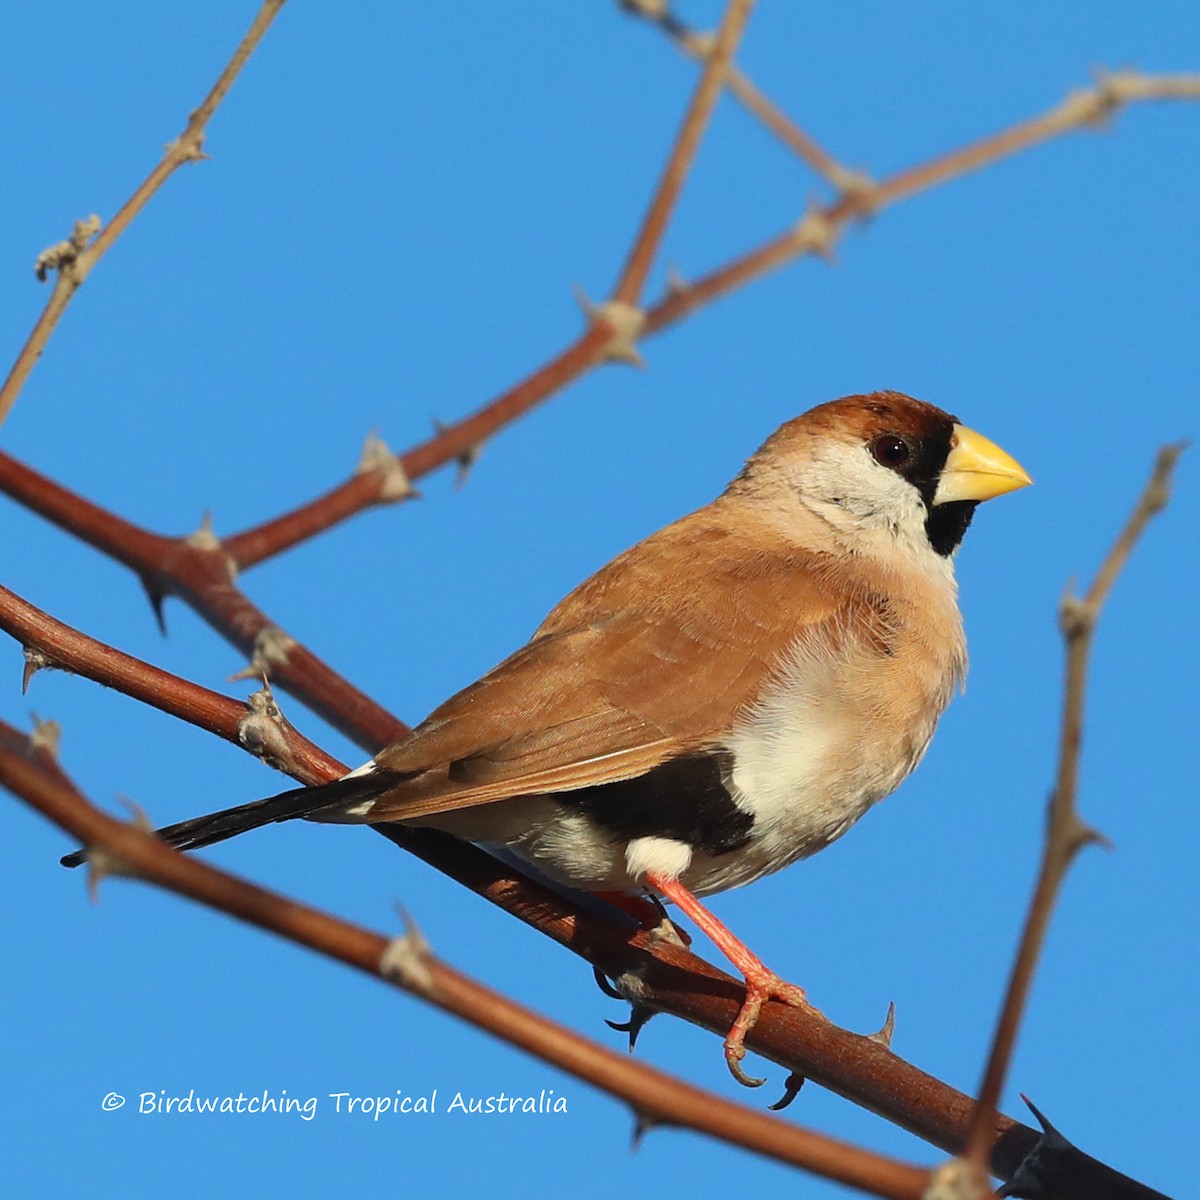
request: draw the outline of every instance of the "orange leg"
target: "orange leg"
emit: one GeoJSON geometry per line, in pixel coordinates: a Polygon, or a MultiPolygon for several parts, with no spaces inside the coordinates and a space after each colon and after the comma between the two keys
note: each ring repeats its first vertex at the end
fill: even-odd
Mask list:
{"type": "Polygon", "coordinates": [[[738,1015],[724,1042],[726,1061],[732,1074],[745,1086],[759,1086],[765,1081],[748,1076],[740,1066],[745,1054],[745,1038],[756,1022],[763,1004],[769,999],[776,999],[790,1005],[816,1011],[808,1002],[802,989],[781,979],[773,972],[692,895],[677,879],[650,874],[645,877],[651,886],[677,905],[710,939],[744,976],[746,987],[746,998],[738,1015]]]}

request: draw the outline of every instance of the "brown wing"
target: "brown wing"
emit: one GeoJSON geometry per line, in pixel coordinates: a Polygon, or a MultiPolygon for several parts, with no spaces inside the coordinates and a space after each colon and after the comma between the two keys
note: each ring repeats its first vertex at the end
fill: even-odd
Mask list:
{"type": "Polygon", "coordinates": [[[836,626],[837,605],[819,557],[763,547],[761,534],[752,541],[728,529],[700,523],[704,510],[666,529],[611,563],[556,607],[529,644],[441,706],[407,738],[377,755],[380,768],[406,777],[371,812],[372,822],[421,816],[522,795],[563,791],[631,778],[680,753],[714,744],[730,730],[738,713],[757,698],[764,683],[787,650],[806,629],[836,626]]]}

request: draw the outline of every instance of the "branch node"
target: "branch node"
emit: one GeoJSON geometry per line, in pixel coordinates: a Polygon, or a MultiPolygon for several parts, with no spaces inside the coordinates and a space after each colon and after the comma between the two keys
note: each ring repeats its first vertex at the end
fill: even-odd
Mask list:
{"type": "Polygon", "coordinates": [[[238,722],[237,731],[239,743],[249,752],[272,767],[283,769],[294,760],[287,741],[284,718],[267,680],[264,677],[263,686],[248,697],[246,702],[247,714],[238,722]]]}
{"type": "Polygon", "coordinates": [[[877,206],[878,185],[868,173],[844,167],[834,162],[827,169],[827,175],[830,181],[838,190],[840,197],[854,204],[861,219],[865,220],[872,214],[877,206]]]}
{"type": "Polygon", "coordinates": [[[793,228],[792,239],[797,251],[814,253],[828,263],[834,263],[834,250],[841,230],[838,224],[830,220],[823,207],[813,204],[804,216],[793,228]]]}
{"type": "Polygon", "coordinates": [[[890,1050],[895,1026],[895,1003],[890,1001],[885,1020],[882,1026],[877,1032],[866,1035],[867,1039],[875,1042],[890,1050]]]}
{"type": "Polygon", "coordinates": [[[1094,627],[1097,619],[1097,610],[1095,604],[1068,591],[1063,597],[1059,606],[1059,625],[1062,633],[1068,642],[1072,642],[1088,635],[1094,627]]]}
{"type": "Polygon", "coordinates": [[[993,1195],[985,1171],[980,1167],[962,1158],[955,1158],[932,1171],[922,1200],[990,1200],[993,1195]]]}
{"type": "Polygon", "coordinates": [[[574,293],[578,304],[592,327],[604,326],[609,336],[597,354],[600,361],[624,363],[641,368],[646,363],[637,348],[637,342],[645,325],[646,315],[643,309],[623,301],[611,300],[598,304],[591,301],[579,287],[574,287],[574,293]]]}
{"type": "Polygon", "coordinates": [[[29,739],[30,748],[35,752],[40,751],[46,753],[53,761],[58,762],[62,728],[60,724],[53,720],[44,720],[35,713],[32,714],[33,730],[29,739]]]}
{"type": "Polygon", "coordinates": [[[431,997],[434,992],[434,983],[429,967],[432,956],[431,947],[409,913],[401,907],[397,908],[406,932],[389,942],[380,958],[378,970],[383,978],[396,982],[406,989],[424,997],[431,997]]]}
{"type": "Polygon", "coordinates": [[[192,550],[207,554],[219,554],[230,582],[236,581],[239,567],[233,557],[224,551],[223,543],[214,531],[211,509],[204,512],[199,529],[182,539],[182,544],[192,550]]]}
{"type": "Polygon", "coordinates": [[[22,695],[27,694],[31,681],[38,671],[46,669],[55,670],[69,670],[63,664],[40,649],[31,645],[23,645],[24,663],[22,678],[22,695]]]}
{"type": "Polygon", "coordinates": [[[419,492],[412,484],[399,458],[376,432],[372,431],[366,438],[356,471],[358,475],[378,474],[380,478],[378,500],[383,503],[391,503],[419,496],[419,492]]]}
{"type": "MultiPolygon", "coordinates": [[[[99,887],[103,879],[108,876],[135,879],[142,878],[141,873],[134,868],[118,853],[103,845],[93,845],[83,848],[82,859],[87,866],[86,887],[90,901],[94,904],[99,903],[99,887]]],[[[121,797],[121,803],[131,812],[131,827],[152,835],[154,827],[143,809],[131,800],[121,797]]]]}
{"type": "Polygon", "coordinates": [[[278,626],[268,624],[262,627],[255,637],[250,661],[247,666],[230,676],[230,682],[256,678],[268,679],[274,666],[287,666],[291,650],[297,645],[295,640],[278,626]]]}
{"type": "Polygon", "coordinates": [[[203,151],[203,147],[205,135],[202,129],[189,127],[175,139],[165,145],[164,150],[167,157],[175,160],[181,164],[209,159],[212,157],[203,151]]]}
{"type": "Polygon", "coordinates": [[[1100,130],[1108,127],[1113,116],[1130,98],[1138,93],[1142,76],[1132,71],[1113,72],[1101,66],[1093,70],[1094,87],[1077,89],[1069,93],[1060,110],[1060,117],[1066,127],[1090,128],[1100,130]]]}
{"type": "Polygon", "coordinates": [[[38,256],[34,265],[35,274],[40,282],[45,282],[50,272],[55,271],[67,274],[77,286],[83,279],[73,271],[79,256],[103,226],[99,215],[93,214],[87,218],[75,221],[71,237],[44,249],[38,256]]]}

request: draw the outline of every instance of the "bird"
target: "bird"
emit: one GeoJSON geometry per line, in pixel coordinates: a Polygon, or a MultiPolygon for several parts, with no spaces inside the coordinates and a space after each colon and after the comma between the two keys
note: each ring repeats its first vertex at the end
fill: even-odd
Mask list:
{"type": "MultiPolygon", "coordinates": [[[[198,848],[285,819],[426,826],[518,856],[552,881],[581,890],[673,903],[710,938],[745,978],[745,999],[724,1043],[726,1063],[742,1083],[755,1084],[741,1067],[746,1038],[767,999],[810,1008],[804,990],[775,974],[701,902],[700,898],[748,883],[828,847],[904,780],[923,758],[941,714],[964,680],[968,659],[952,561],[979,503],[1026,486],[1032,479],[1012,456],[938,407],[893,390],[826,402],[785,423],[754,453],[721,495],[614,558],[560,601],[524,646],[437,708],[427,719],[348,776],[171,825],[158,834],[177,850],[198,848]]],[[[80,865],[87,851],[76,851],[63,864],[80,865]]]]}

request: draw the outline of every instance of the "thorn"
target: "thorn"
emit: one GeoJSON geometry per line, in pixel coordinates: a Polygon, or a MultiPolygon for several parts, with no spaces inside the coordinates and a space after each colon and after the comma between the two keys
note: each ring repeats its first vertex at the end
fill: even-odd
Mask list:
{"type": "Polygon", "coordinates": [[[605,325],[609,332],[608,340],[598,353],[602,361],[621,362],[641,368],[645,366],[645,362],[637,348],[637,342],[645,323],[645,311],[633,305],[617,301],[606,301],[599,304],[593,303],[577,285],[573,289],[577,302],[591,326],[605,325]]]}
{"type": "Polygon", "coordinates": [[[397,905],[397,911],[405,930],[403,935],[391,940],[380,957],[378,971],[382,978],[395,981],[408,990],[424,996],[431,996],[435,988],[428,963],[432,957],[431,947],[407,910],[401,905],[397,905]]]}
{"type": "MultiPolygon", "coordinates": [[[[482,454],[483,442],[477,442],[469,446],[460,453],[456,459],[458,467],[454,483],[456,490],[464,486],[472,469],[482,454]]],[[[435,417],[432,423],[437,434],[441,435],[451,428],[435,417]]]]}
{"type": "Polygon", "coordinates": [[[634,1126],[631,1137],[631,1152],[637,1152],[646,1134],[663,1124],[646,1114],[634,1109],[634,1126]]]}
{"type": "Polygon", "coordinates": [[[1023,1093],[1019,1093],[1021,1099],[1029,1109],[1041,1127],[1044,1135],[1053,1139],[1057,1139],[1065,1145],[1070,1145],[1067,1141],[1045,1115],[1041,1112],[1027,1095],[1023,1093]]]}
{"type": "Polygon", "coordinates": [[[247,666],[228,677],[230,682],[256,678],[268,679],[273,667],[288,665],[290,651],[298,644],[289,635],[277,626],[268,624],[263,626],[255,636],[251,658],[247,666]]]}
{"type": "Polygon", "coordinates": [[[787,1078],[784,1085],[784,1093],[780,1100],[768,1106],[771,1111],[782,1111],[788,1107],[799,1094],[805,1082],[805,1077],[794,1070],[787,1078]]]}
{"type": "Polygon", "coordinates": [[[35,713],[30,713],[34,728],[30,738],[30,746],[35,751],[44,751],[53,761],[58,762],[62,728],[58,721],[50,720],[44,720],[35,713]]]}
{"type": "Polygon", "coordinates": [[[599,967],[593,965],[593,973],[595,981],[600,990],[607,996],[611,998],[620,1000],[624,998],[599,967]]]}
{"type": "Polygon", "coordinates": [[[878,1032],[866,1035],[868,1039],[876,1042],[890,1050],[895,1024],[895,1003],[890,1001],[884,1024],[878,1032]]]}
{"type": "Polygon", "coordinates": [[[212,510],[204,510],[199,528],[184,539],[185,543],[196,548],[212,550],[219,549],[221,544],[214,531],[212,510]]]}
{"type": "Polygon", "coordinates": [[[1030,1152],[1021,1160],[1011,1178],[996,1194],[1006,1197],[1023,1197],[1029,1200],[1045,1200],[1050,1194],[1044,1176],[1053,1164],[1049,1161],[1059,1154],[1074,1152],[1076,1148],[1052,1124],[1023,1092],[1020,1097],[1036,1118],[1042,1129],[1041,1135],[1030,1152]]]}
{"type": "Polygon", "coordinates": [[[123,796],[118,796],[119,803],[130,813],[130,823],[135,828],[147,833],[155,833],[155,827],[143,808],[130,798],[123,796]]]}
{"type": "Polygon", "coordinates": [[[141,574],[139,578],[143,589],[150,604],[160,632],[163,636],[167,636],[168,631],[165,619],[164,604],[166,593],[151,582],[147,576],[141,574]]]}
{"type": "Polygon", "coordinates": [[[23,646],[24,664],[22,675],[22,695],[27,694],[29,686],[33,678],[39,670],[48,669],[68,670],[63,665],[43,651],[35,647],[27,645],[23,646]]]}
{"type": "Polygon", "coordinates": [[[360,475],[375,473],[380,474],[379,501],[385,503],[397,502],[405,499],[419,497],[419,493],[410,481],[400,458],[390,449],[374,429],[367,435],[356,471],[360,475]]]}
{"type": "Polygon", "coordinates": [[[45,249],[38,255],[34,265],[35,274],[40,282],[45,282],[51,270],[62,272],[73,266],[84,249],[100,230],[102,226],[101,218],[94,214],[85,219],[76,221],[70,237],[45,249]]]}
{"type": "Polygon", "coordinates": [[[1069,825],[1064,834],[1072,855],[1090,845],[1097,845],[1109,851],[1115,850],[1115,845],[1105,834],[1082,821],[1077,814],[1072,810],[1069,815],[1069,825]]]}
{"type": "Polygon", "coordinates": [[[628,1033],[628,1049],[631,1054],[635,1049],[637,1040],[641,1032],[652,1018],[657,1014],[657,1010],[643,1004],[630,1002],[630,1017],[627,1022],[619,1023],[606,1019],[605,1024],[615,1031],[628,1033]]]}

